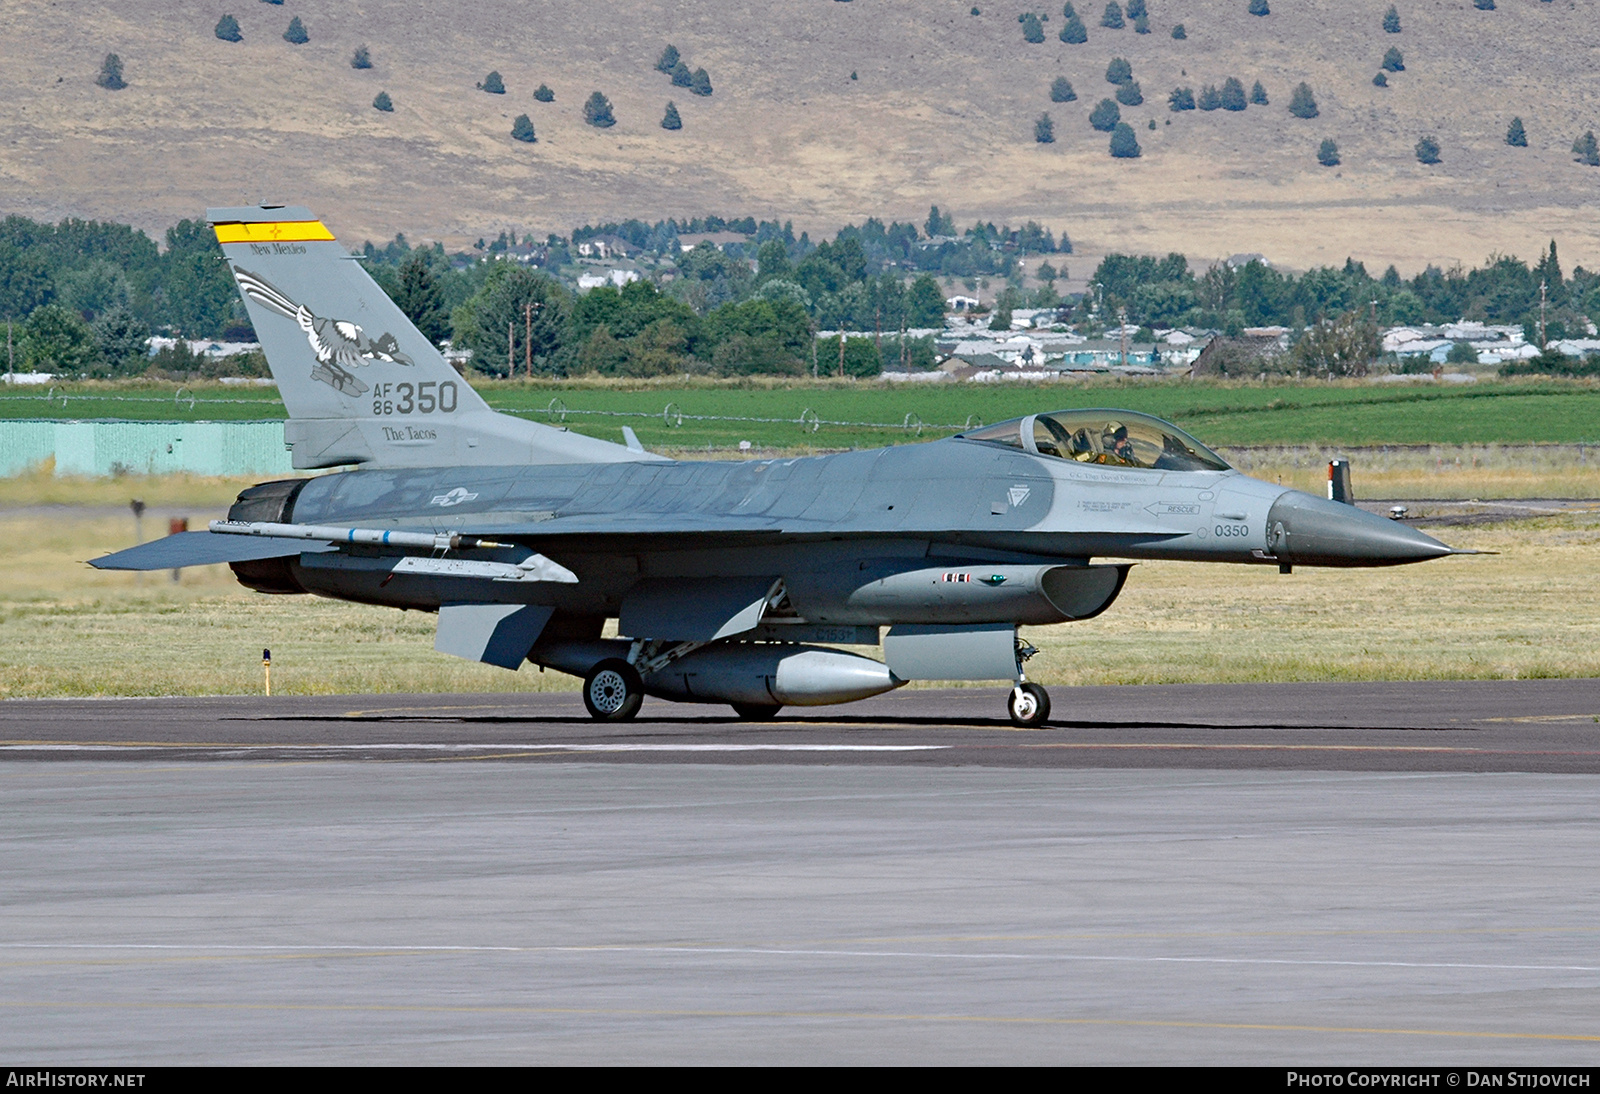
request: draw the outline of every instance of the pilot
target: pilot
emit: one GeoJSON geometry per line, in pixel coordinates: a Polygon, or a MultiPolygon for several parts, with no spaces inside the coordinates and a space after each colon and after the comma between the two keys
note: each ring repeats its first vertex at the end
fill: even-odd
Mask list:
{"type": "Polygon", "coordinates": [[[1135,453],[1126,426],[1122,423],[1114,421],[1107,423],[1102,442],[1104,452],[1110,457],[1129,464],[1135,463],[1135,453]]]}

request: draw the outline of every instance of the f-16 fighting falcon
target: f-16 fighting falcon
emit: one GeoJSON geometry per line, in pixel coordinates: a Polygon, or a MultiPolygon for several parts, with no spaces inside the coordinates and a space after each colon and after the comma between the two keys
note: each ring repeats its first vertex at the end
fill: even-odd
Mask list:
{"type": "Polygon", "coordinates": [[[644,451],[630,432],[618,445],[491,411],[307,208],[264,206],[208,210],[288,411],[285,435],[296,469],[350,468],[336,473],[264,483],[242,491],[226,520],[94,560],[99,568],[151,570],[227,562],[243,585],[265,593],[315,595],[437,613],[436,650],[514,670],[526,661],[583,678],[584,703],[597,720],[631,719],[645,696],[730,706],[743,719],[767,719],[783,708],[860,700],[917,680],[992,680],[1010,683],[1009,717],[1023,727],[1046,722],[1050,696],[1023,671],[1032,650],[1017,628],[1090,619],[1111,607],[1137,558],[1277,565],[1364,567],[1418,562],[1458,552],[1418,531],[1347,505],[1246,477],[1177,426],[1122,409],[1041,412],[937,441],[811,457],[732,461],[675,461],[644,451]],[[836,648],[882,646],[882,660],[836,648]]]}

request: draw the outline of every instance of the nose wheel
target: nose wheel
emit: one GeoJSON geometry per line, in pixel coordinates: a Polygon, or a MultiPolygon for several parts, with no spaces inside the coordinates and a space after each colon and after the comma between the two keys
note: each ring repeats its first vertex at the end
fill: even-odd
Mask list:
{"type": "Polygon", "coordinates": [[[1045,725],[1050,713],[1050,702],[1048,694],[1042,686],[1031,682],[1024,682],[1013,688],[1008,700],[1008,713],[1013,724],[1019,727],[1029,728],[1045,725]]]}
{"type": "Polygon", "coordinates": [[[636,670],[623,659],[608,659],[597,664],[585,678],[583,692],[585,706],[593,719],[605,721],[624,721],[632,719],[639,712],[643,696],[641,680],[636,670]]]}

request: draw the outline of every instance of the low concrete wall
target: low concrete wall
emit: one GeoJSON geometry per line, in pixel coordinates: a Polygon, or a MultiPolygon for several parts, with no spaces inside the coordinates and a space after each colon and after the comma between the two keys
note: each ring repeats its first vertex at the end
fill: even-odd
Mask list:
{"type": "Polygon", "coordinates": [[[155,474],[181,472],[210,476],[236,476],[291,473],[291,458],[284,442],[283,420],[219,422],[158,422],[14,420],[0,422],[0,475],[14,475],[53,457],[57,476],[110,476],[118,473],[155,474]]]}

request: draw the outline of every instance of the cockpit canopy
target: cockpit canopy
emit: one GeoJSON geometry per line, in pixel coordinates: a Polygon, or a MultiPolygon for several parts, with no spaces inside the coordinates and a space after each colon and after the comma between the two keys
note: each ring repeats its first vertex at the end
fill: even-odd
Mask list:
{"type": "Polygon", "coordinates": [[[1198,441],[1171,424],[1148,415],[1122,410],[1089,409],[1036,414],[959,434],[960,438],[1008,445],[1035,454],[1095,464],[1177,471],[1227,471],[1230,465],[1198,441]]]}

